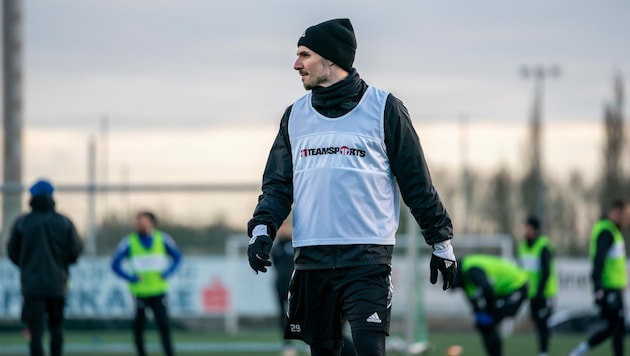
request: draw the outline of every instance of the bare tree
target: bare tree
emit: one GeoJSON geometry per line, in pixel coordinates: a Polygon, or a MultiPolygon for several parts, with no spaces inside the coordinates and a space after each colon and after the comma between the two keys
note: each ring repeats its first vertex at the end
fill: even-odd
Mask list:
{"type": "Polygon", "coordinates": [[[490,178],[489,186],[485,211],[488,215],[488,219],[493,222],[493,232],[510,234],[514,231],[514,216],[515,210],[512,202],[513,182],[509,172],[505,166],[501,166],[490,178]]]}
{"type": "Polygon", "coordinates": [[[623,111],[624,89],[622,76],[619,72],[615,77],[613,82],[614,92],[614,98],[612,103],[608,103],[604,105],[604,117],[605,139],[603,150],[603,167],[601,181],[600,206],[601,211],[604,211],[607,205],[613,198],[623,194],[626,184],[623,171],[623,159],[625,139],[623,111]]]}

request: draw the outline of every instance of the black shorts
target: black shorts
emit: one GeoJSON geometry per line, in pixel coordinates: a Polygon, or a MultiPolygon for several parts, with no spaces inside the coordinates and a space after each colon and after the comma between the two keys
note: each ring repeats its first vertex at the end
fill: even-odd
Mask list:
{"type": "Polygon", "coordinates": [[[536,298],[532,298],[530,301],[530,315],[533,320],[544,320],[549,318],[553,312],[553,299],[544,298],[540,299],[536,298]]]}
{"type": "Polygon", "coordinates": [[[499,321],[508,317],[513,317],[517,314],[519,309],[527,297],[527,284],[525,286],[507,295],[498,297],[495,300],[495,304],[494,315],[498,322],[499,321]]]}
{"type": "Polygon", "coordinates": [[[300,339],[310,345],[331,349],[338,349],[342,344],[342,327],[344,320],[348,321],[353,331],[362,330],[383,332],[388,336],[391,316],[392,285],[391,280],[391,267],[387,265],[367,265],[363,266],[336,269],[316,270],[296,270],[290,284],[288,321],[285,330],[285,339],[300,339]]]}

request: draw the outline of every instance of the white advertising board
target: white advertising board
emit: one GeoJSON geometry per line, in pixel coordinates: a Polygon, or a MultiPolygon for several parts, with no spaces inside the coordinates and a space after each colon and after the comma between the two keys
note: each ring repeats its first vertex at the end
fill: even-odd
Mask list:
{"type": "MultiPolygon", "coordinates": [[[[194,257],[184,258],[181,266],[171,280],[169,303],[171,315],[179,317],[213,315],[272,316],[276,314],[276,302],[273,293],[273,273],[255,275],[250,269],[244,255],[241,259],[230,259],[223,257],[194,257]]],[[[110,268],[110,259],[102,258],[84,259],[71,269],[71,283],[67,298],[67,316],[82,318],[112,318],[129,317],[133,309],[132,300],[125,282],[114,275],[110,268]]],[[[428,260],[422,258],[418,267],[421,272],[421,279],[415,283],[405,282],[406,261],[401,256],[397,256],[393,267],[394,295],[394,315],[403,315],[410,304],[408,296],[409,287],[423,282],[425,313],[427,317],[443,317],[447,316],[468,317],[469,308],[462,292],[443,292],[440,286],[431,286],[428,281],[428,260]]],[[[586,259],[558,259],[557,264],[560,287],[555,310],[577,310],[592,309],[592,295],[590,283],[590,265],[586,259]]],[[[19,317],[22,299],[19,286],[19,270],[6,259],[0,259],[0,319],[14,319],[19,317]]]]}

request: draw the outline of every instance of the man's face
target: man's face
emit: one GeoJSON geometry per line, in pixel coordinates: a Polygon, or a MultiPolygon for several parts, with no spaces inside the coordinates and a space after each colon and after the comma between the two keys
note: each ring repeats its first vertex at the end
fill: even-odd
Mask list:
{"type": "Polygon", "coordinates": [[[620,228],[621,231],[625,230],[630,227],[630,204],[627,204],[623,210],[621,211],[619,220],[620,220],[618,224],[620,228]]]}
{"type": "Polygon", "coordinates": [[[298,46],[297,58],[294,64],[294,69],[299,72],[305,89],[310,90],[317,87],[325,87],[331,84],[330,82],[331,70],[331,66],[330,62],[315,52],[304,46],[298,46]]]}
{"type": "Polygon", "coordinates": [[[145,215],[140,214],[136,216],[135,223],[136,231],[141,234],[150,234],[153,229],[153,224],[150,218],[145,215]]]}
{"type": "Polygon", "coordinates": [[[535,240],[537,238],[538,232],[532,225],[528,224],[524,224],[524,231],[523,229],[524,236],[526,240],[531,241],[535,240]]]}

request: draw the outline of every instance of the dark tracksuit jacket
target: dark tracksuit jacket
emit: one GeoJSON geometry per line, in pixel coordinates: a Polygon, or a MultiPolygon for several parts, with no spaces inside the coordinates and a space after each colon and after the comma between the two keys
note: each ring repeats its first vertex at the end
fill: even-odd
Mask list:
{"type": "Polygon", "coordinates": [[[32,211],[18,218],[12,227],[7,248],[9,258],[20,270],[22,294],[26,296],[59,297],[65,296],[69,274],[69,266],[76,262],[82,250],[82,243],[71,220],[65,216],[56,212],[54,199],[49,195],[34,196],[30,203],[32,211]]]}
{"type": "Polygon", "coordinates": [[[603,281],[602,283],[604,266],[606,259],[607,254],[614,242],[614,237],[610,231],[604,230],[606,231],[601,232],[598,238],[591,276],[593,287],[595,291],[602,290],[603,281]]]}
{"type": "MultiPolygon", "coordinates": [[[[438,243],[452,238],[453,230],[451,220],[433,185],[419,139],[413,127],[407,110],[399,99],[390,94],[387,98],[384,113],[384,130],[386,151],[392,172],[395,177],[404,201],[421,227],[425,239],[428,244],[438,243]]],[[[262,193],[252,218],[248,224],[248,233],[251,237],[253,228],[258,225],[266,225],[272,238],[278,228],[290,212],[293,201],[293,164],[288,129],[288,124],[292,106],[286,109],[280,123],[280,128],[269,155],[263,177],[262,193]]],[[[299,270],[340,268],[374,264],[391,264],[393,245],[361,245],[328,245],[299,247],[295,249],[295,268],[299,270]]],[[[368,87],[354,68],[345,79],[329,87],[313,89],[312,104],[314,109],[328,118],[336,118],[345,115],[357,105],[368,87]]]]}

